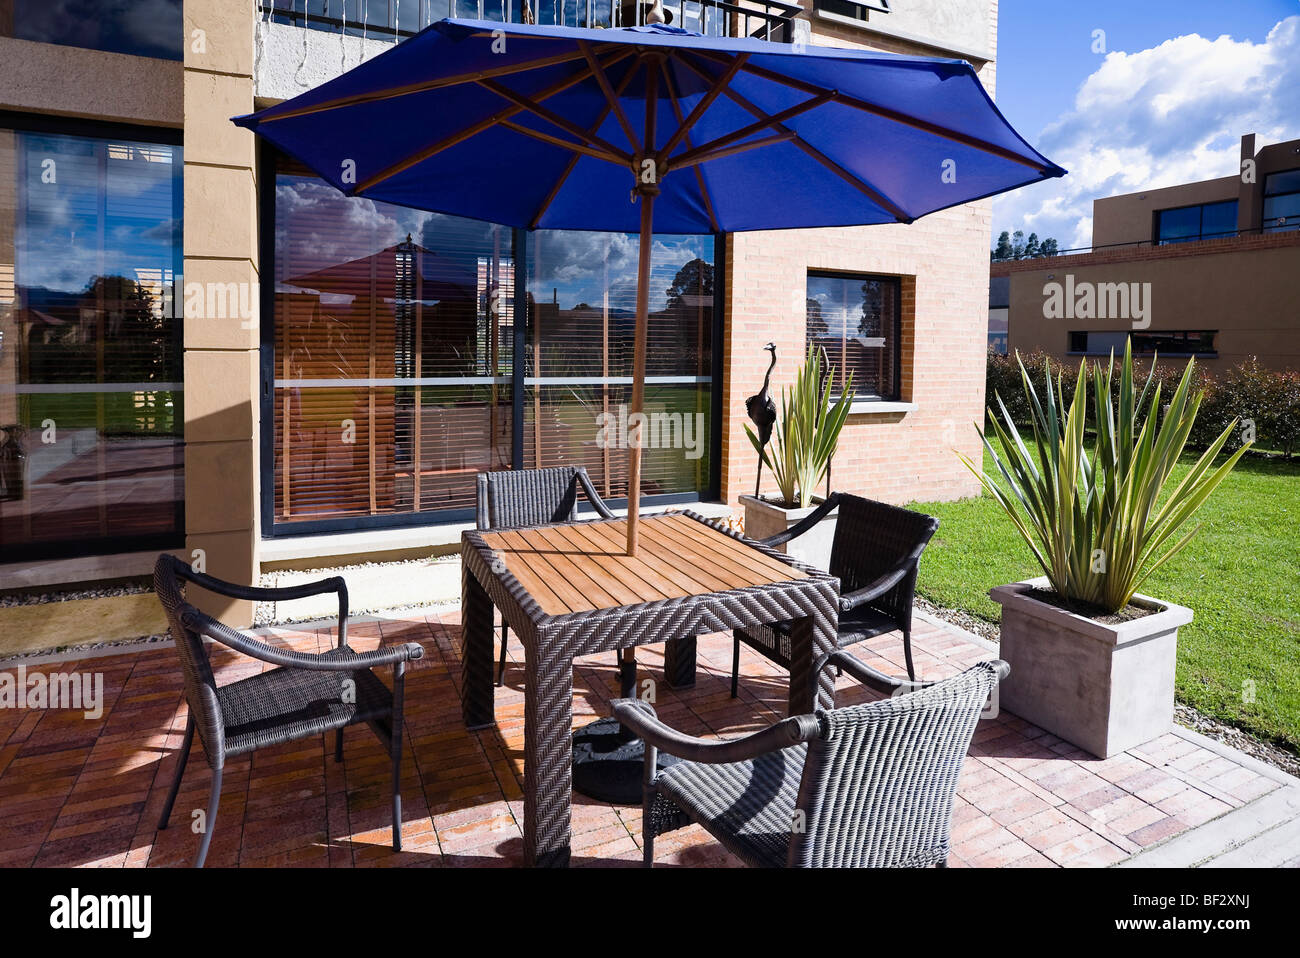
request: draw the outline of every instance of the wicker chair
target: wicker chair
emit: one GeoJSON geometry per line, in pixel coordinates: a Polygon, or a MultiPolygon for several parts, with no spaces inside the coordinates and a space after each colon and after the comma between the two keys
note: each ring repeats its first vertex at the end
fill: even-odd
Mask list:
{"type": "MultiPolygon", "coordinates": [[[[833,493],[813,513],[786,531],[760,541],[767,546],[778,546],[807,532],[831,511],[839,509],[828,572],[841,579],[840,615],[838,626],[838,644],[841,648],[896,630],[902,632],[908,678],[915,681],[910,635],[915,587],[921,554],[940,524],[937,518],[846,493],[833,493]]],[[[790,622],[780,622],[733,632],[733,662],[731,698],[738,695],[740,645],[744,643],[785,668],[790,666],[790,622]]]]}
{"type": "Polygon", "coordinates": [[[1002,661],[985,662],[939,683],[915,683],[887,677],[842,650],[827,656],[818,670],[833,664],[859,681],[893,697],[859,705],[791,717],[741,739],[721,742],[688,737],[658,722],[652,707],[634,698],[614,701],[614,714],[646,743],[643,819],[643,863],[652,866],[654,837],[696,821],[748,865],[764,867],[945,867],[950,849],[951,810],[961,768],[984,703],[1010,668],[1002,661]],[[658,749],[686,760],[657,772],[658,749]]]}
{"type": "MultiPolygon", "coordinates": [[[[537,469],[502,471],[477,474],[477,529],[482,530],[531,527],[553,523],[573,521],[577,518],[577,495],[579,488],[598,515],[606,519],[615,518],[593,485],[584,467],[565,466],[537,469]]],[[[500,657],[498,663],[497,686],[503,685],[506,662],[508,627],[503,620],[500,657]]]]}
{"type": "Polygon", "coordinates": [[[165,553],[155,562],[155,590],[166,613],[183,672],[188,718],[180,758],[157,828],[166,829],[197,728],[213,775],[205,825],[195,867],[205,864],[218,811],[224,765],[229,758],[264,747],[335,730],[335,759],[342,761],[344,727],[363,722],[369,724],[391,757],[393,849],[401,851],[400,777],[405,663],[422,658],[422,646],[410,643],[358,654],[346,644],[348,601],[346,585],[341,576],[287,588],[258,588],[232,584],[198,572],[178,559],[165,553]],[[187,603],[182,590],[187,583],[226,597],[244,600],[288,600],[334,592],[339,596],[338,647],[322,654],[297,653],[268,645],[226,626],[187,603]],[[216,685],[204,641],[204,637],[279,668],[220,686],[216,685]],[[371,669],[393,665],[393,688],[391,692],[371,669]],[[343,695],[345,680],[353,683],[343,695]]]}

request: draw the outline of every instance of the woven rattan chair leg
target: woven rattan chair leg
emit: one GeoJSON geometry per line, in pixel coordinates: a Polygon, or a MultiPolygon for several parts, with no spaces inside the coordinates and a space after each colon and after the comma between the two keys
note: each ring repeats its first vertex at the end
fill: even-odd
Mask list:
{"type": "Polygon", "coordinates": [[[733,630],[733,657],[731,683],[730,697],[734,699],[738,696],[738,676],[740,656],[740,640],[737,634],[733,630]]]}
{"type": "Polygon", "coordinates": [[[912,653],[910,637],[910,630],[903,630],[904,650],[906,664],[909,681],[915,681],[916,677],[912,653]]]}
{"type": "Polygon", "coordinates": [[[508,633],[508,626],[503,619],[501,630],[501,647],[498,665],[496,684],[499,687],[503,686],[507,659],[508,633]]]}
{"type": "Polygon", "coordinates": [[[213,770],[213,777],[204,827],[203,835],[194,868],[203,868],[206,860],[215,826],[220,799],[223,769],[218,767],[213,770]]]}
{"type": "Polygon", "coordinates": [[[394,668],[393,710],[391,714],[391,732],[390,749],[392,760],[392,847],[395,852],[402,851],[401,834],[402,815],[400,790],[403,728],[405,663],[399,661],[394,668]]]}
{"type": "Polygon", "coordinates": [[[163,809],[158,824],[158,830],[166,829],[186,766],[194,735],[195,723],[192,713],[187,720],[187,724],[175,774],[163,809]]]}

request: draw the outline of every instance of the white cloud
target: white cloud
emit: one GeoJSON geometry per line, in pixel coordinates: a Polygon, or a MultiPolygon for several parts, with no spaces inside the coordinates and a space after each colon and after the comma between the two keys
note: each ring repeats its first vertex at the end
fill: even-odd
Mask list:
{"type": "Polygon", "coordinates": [[[1155,47],[1133,53],[1112,52],[1080,86],[1071,110],[1046,128],[1033,142],[1044,154],[1070,171],[1066,177],[1001,196],[994,201],[994,232],[1019,229],[1057,238],[1063,248],[1090,245],[1092,202],[1096,198],[1231,175],[1238,170],[1240,135],[1256,132],[1256,147],[1300,136],[1300,15],[1280,20],[1261,43],[1224,35],[1212,40],[1194,34],[1173,38],[1155,47]]]}

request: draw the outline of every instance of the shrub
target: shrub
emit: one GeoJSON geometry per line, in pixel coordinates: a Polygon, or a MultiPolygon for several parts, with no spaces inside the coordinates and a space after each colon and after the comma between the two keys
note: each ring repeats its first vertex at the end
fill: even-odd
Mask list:
{"type": "MultiPolygon", "coordinates": [[[[1203,392],[1205,396],[1188,442],[1189,447],[1207,449],[1234,419],[1240,424],[1225,444],[1222,451],[1230,454],[1252,439],[1256,448],[1282,451],[1289,459],[1300,447],[1300,371],[1268,371],[1253,358],[1216,376],[1197,365],[1176,360],[1157,361],[1154,365],[1154,385],[1160,385],[1163,396],[1172,396],[1188,364],[1194,369],[1190,386],[1193,392],[1203,392]]],[[[986,379],[986,405],[1001,414],[995,397],[1000,396],[1013,423],[1027,427],[1032,421],[1032,408],[1023,388],[1016,356],[989,354],[986,379]]],[[[1067,409],[1071,403],[1079,366],[1069,361],[1062,363],[1037,350],[1019,355],[1026,368],[1039,377],[1047,366],[1054,381],[1061,378],[1062,399],[1067,409]]],[[[1111,367],[1112,403],[1118,400],[1121,358],[1113,357],[1111,367]]],[[[1145,382],[1152,370],[1152,361],[1134,361],[1134,377],[1145,382]]],[[[1091,403],[1087,411],[1087,430],[1095,430],[1095,409],[1091,403]]],[[[1106,360],[1091,360],[1105,371],[1106,360]]],[[[1166,413],[1163,407],[1155,411],[1159,420],[1166,413]]]]}

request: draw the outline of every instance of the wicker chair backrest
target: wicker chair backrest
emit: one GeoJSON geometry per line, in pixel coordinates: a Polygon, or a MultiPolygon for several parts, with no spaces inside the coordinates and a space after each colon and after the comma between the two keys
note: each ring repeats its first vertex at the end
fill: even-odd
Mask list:
{"type": "MultiPolygon", "coordinates": [[[[925,514],[850,494],[841,494],[829,570],[831,574],[840,578],[842,594],[862,588],[889,571],[915,549],[928,543],[939,525],[938,520],[925,514]]],[[[904,599],[910,607],[914,580],[908,577],[873,605],[892,613],[903,611],[899,606],[904,599]]]]}
{"type": "Polygon", "coordinates": [[[948,853],[951,810],[960,771],[982,709],[999,679],[994,664],[984,662],[952,678],[918,691],[860,705],[818,713],[823,735],[809,743],[797,805],[805,820],[796,823],[789,851],[791,867],[921,867],[940,863],[948,853]]]}
{"type": "Polygon", "coordinates": [[[155,591],[163,607],[181,664],[184,682],[184,694],[210,763],[215,762],[224,750],[224,725],[216,691],[216,684],[205,645],[199,636],[184,626],[181,620],[181,612],[186,606],[183,588],[193,570],[189,565],[169,554],[161,554],[156,561],[154,577],[155,591]]]}
{"type": "Polygon", "coordinates": [[[544,525],[549,523],[573,521],[577,517],[578,467],[564,466],[547,468],[479,473],[477,481],[477,524],[479,529],[516,528],[544,525]]]}

